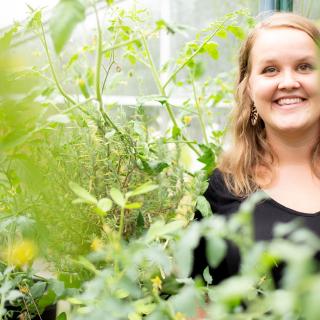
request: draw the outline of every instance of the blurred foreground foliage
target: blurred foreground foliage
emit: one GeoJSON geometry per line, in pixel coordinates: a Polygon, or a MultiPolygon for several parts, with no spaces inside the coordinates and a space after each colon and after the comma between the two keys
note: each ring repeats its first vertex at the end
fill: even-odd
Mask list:
{"type": "MultiPolygon", "coordinates": [[[[109,319],[172,319],[181,320],[194,315],[198,306],[205,308],[212,319],[298,319],[301,313],[307,319],[317,319],[316,293],[319,288],[319,277],[309,267],[318,248],[318,240],[304,230],[297,230],[284,240],[287,232],[282,231],[272,243],[252,244],[250,210],[246,207],[230,221],[217,217],[208,218],[199,223],[191,223],[196,206],[205,217],[212,215],[210,207],[202,195],[207,186],[207,178],[214,167],[221,148],[222,131],[217,126],[213,112],[219,105],[232,103],[232,73],[206,77],[204,71],[212,60],[219,60],[219,45],[214,39],[233,42],[240,41],[255,21],[244,11],[231,13],[198,32],[194,40],[186,43],[177,56],[157,68],[150,48],[161,31],[174,35],[188,31],[185,26],[170,25],[164,20],[152,21],[149,11],[136,5],[129,8],[118,7],[108,0],[107,20],[103,20],[95,5],[76,0],[59,2],[52,15],[47,33],[44,28],[41,10],[31,10],[31,17],[25,25],[15,25],[0,38],[0,236],[1,240],[0,299],[0,316],[12,314],[12,306],[25,316],[34,317],[50,305],[66,298],[72,305],[68,319],[103,319],[107,313],[109,319]],[[213,251],[208,252],[208,260],[213,268],[223,259],[226,249],[225,238],[238,243],[245,257],[241,273],[217,286],[209,286],[213,282],[207,268],[204,272],[205,285],[202,280],[189,278],[193,261],[192,253],[201,236],[205,237],[213,251]],[[67,44],[73,31],[90,8],[96,15],[96,35],[77,50],[67,44]],[[137,84],[137,104],[126,109],[117,101],[107,102],[108,93],[114,89],[125,90],[125,83],[134,79],[137,84]],[[43,49],[38,62],[32,54],[12,45],[13,40],[20,37],[24,30],[35,32],[43,49]],[[273,265],[283,258],[287,266],[282,288],[275,290],[270,274],[273,265]],[[156,93],[152,95],[143,94],[144,75],[140,75],[138,66],[143,66],[154,84],[156,93]],[[149,104],[156,105],[167,118],[158,126],[149,104]],[[188,94],[178,106],[173,103],[174,93],[183,87],[188,94]],[[39,277],[38,264],[52,273],[49,277],[39,277]],[[195,127],[198,140],[191,134],[195,127]]],[[[57,319],[67,319],[67,314],[61,313],[57,319]]]]}

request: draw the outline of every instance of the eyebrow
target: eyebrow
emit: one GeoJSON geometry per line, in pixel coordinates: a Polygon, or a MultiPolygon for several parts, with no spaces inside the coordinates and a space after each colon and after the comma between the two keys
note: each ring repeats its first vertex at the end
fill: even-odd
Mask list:
{"type": "MultiPolygon", "coordinates": [[[[316,62],[317,60],[315,56],[309,55],[305,55],[307,56],[302,56],[302,57],[297,59],[296,61],[300,62],[303,61],[309,61],[316,62]]],[[[264,60],[264,59],[261,60],[257,63],[260,64],[266,64],[273,63],[277,62],[277,57],[273,57],[275,58],[268,58],[264,60]]]]}

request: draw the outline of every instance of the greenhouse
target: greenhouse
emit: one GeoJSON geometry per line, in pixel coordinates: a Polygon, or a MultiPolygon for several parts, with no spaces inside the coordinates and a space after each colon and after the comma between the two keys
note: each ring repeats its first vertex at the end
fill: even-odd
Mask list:
{"type": "Polygon", "coordinates": [[[316,1],[280,0],[188,0],[15,0],[0,5],[0,320],[230,320],[319,320],[320,266],[320,85],[319,81],[320,3],[316,1]]]}

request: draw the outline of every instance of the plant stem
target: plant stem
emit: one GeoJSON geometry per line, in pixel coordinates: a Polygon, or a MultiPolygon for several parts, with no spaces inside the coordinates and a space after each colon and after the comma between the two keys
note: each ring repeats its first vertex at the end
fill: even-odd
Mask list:
{"type": "MultiPolygon", "coordinates": [[[[167,97],[165,90],[161,83],[160,78],[158,73],[151,55],[150,50],[146,41],[145,37],[141,32],[141,39],[146,52],[149,63],[153,77],[159,92],[163,97],[167,99],[167,97]]],[[[173,124],[176,128],[180,129],[173,111],[168,101],[166,100],[164,103],[165,106],[171,120],[173,124]]],[[[185,136],[181,135],[182,138],[193,151],[198,155],[200,155],[199,151],[191,144],[187,142],[187,140],[185,136]]]]}
{"type": "Polygon", "coordinates": [[[99,16],[95,4],[94,7],[96,19],[97,29],[97,38],[96,59],[96,70],[95,75],[96,73],[95,82],[95,87],[97,101],[99,102],[100,109],[103,105],[103,102],[101,93],[100,82],[101,71],[102,59],[102,33],[99,18],[99,16]]]}
{"type": "Polygon", "coordinates": [[[107,123],[120,134],[122,135],[121,131],[118,128],[106,113],[104,110],[103,105],[103,101],[101,91],[101,78],[102,54],[102,34],[99,17],[97,10],[95,5],[94,4],[94,9],[96,18],[97,28],[97,39],[96,60],[96,71],[95,84],[96,98],[99,104],[99,108],[101,115],[106,123],[107,123]]]}
{"type": "Polygon", "coordinates": [[[124,220],[125,208],[125,204],[122,208],[121,206],[120,218],[119,229],[119,239],[121,239],[123,233],[124,227],[124,220]]]}
{"type": "Polygon", "coordinates": [[[167,86],[178,73],[179,72],[198,54],[203,48],[216,34],[223,26],[224,24],[229,18],[226,18],[225,20],[221,22],[219,26],[213,31],[199,47],[196,51],[185,60],[183,64],[178,67],[169,77],[163,86],[163,88],[166,88],[167,86]]]}
{"type": "Polygon", "coordinates": [[[199,120],[205,142],[207,145],[208,143],[208,139],[204,122],[202,117],[202,113],[199,102],[196,91],[194,80],[192,78],[192,85],[195,102],[195,106],[196,106],[198,113],[199,120]]]}
{"type": "MultiPolygon", "coordinates": [[[[109,51],[111,51],[122,47],[130,44],[135,42],[136,41],[141,40],[141,38],[139,37],[131,39],[130,40],[124,41],[115,45],[108,47],[102,50],[102,52],[103,54],[109,51]]],[[[144,34],[144,37],[149,37],[149,36],[157,31],[157,29],[156,29],[144,34]]]]}
{"type": "Polygon", "coordinates": [[[74,105],[77,104],[75,100],[69,95],[65,92],[61,85],[54,68],[52,60],[49,52],[48,45],[46,40],[45,33],[42,22],[41,21],[41,26],[42,38],[40,37],[41,40],[45,49],[51,72],[54,79],[54,81],[59,91],[65,98],[68,101],[74,105]]]}
{"type": "MultiPolygon", "coordinates": [[[[160,78],[158,73],[151,55],[150,52],[148,45],[145,38],[143,34],[141,32],[141,39],[145,49],[146,50],[147,58],[148,59],[152,74],[157,87],[159,91],[162,96],[166,97],[166,94],[164,89],[160,81],[160,78]]],[[[179,127],[176,120],[175,116],[170,106],[166,101],[165,103],[164,103],[168,112],[169,116],[172,121],[174,125],[174,126],[179,127]]]]}

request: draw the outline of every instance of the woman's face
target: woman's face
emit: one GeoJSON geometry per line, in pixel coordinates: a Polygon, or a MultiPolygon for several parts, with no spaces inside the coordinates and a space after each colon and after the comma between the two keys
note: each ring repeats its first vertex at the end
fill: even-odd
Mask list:
{"type": "Polygon", "coordinates": [[[251,69],[249,77],[249,94],[256,107],[259,114],[265,124],[267,134],[270,133],[278,134],[282,132],[294,134],[299,133],[303,130],[314,130],[315,134],[318,134],[320,126],[320,98],[317,65],[318,64],[317,49],[315,43],[309,35],[303,31],[291,28],[282,27],[282,28],[269,29],[261,30],[257,36],[250,55],[251,69]]]}

